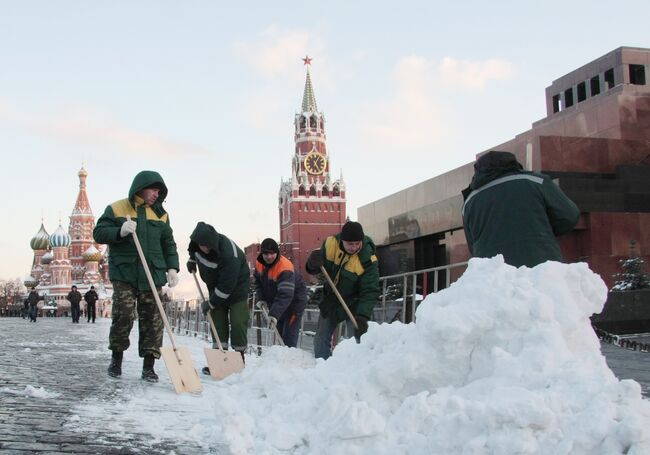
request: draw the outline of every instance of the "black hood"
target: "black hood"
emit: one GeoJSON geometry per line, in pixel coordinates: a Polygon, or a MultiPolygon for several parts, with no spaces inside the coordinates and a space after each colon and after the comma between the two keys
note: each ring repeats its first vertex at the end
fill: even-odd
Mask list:
{"type": "Polygon", "coordinates": [[[195,228],[190,237],[191,241],[196,244],[197,249],[199,245],[204,245],[208,246],[212,252],[217,252],[219,244],[219,235],[214,227],[206,223],[202,222],[198,222],[197,226],[195,228]]]}

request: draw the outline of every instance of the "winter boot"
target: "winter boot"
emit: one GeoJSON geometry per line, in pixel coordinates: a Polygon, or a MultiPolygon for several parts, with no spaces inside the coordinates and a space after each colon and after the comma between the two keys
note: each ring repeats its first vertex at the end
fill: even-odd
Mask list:
{"type": "Polygon", "coordinates": [[[122,372],[121,368],[123,356],[123,351],[113,351],[112,355],[111,362],[108,368],[108,374],[110,377],[117,378],[121,377],[122,372]]]}
{"type": "Polygon", "coordinates": [[[154,368],[154,364],[155,360],[154,355],[148,354],[144,356],[143,364],[143,368],[141,378],[149,382],[158,382],[159,378],[157,374],[155,373],[154,368]]]}
{"type": "Polygon", "coordinates": [[[244,351],[240,351],[240,352],[242,359],[242,360],[245,365],[245,358],[244,351]]]}
{"type": "Polygon", "coordinates": [[[203,367],[201,371],[202,371],[202,373],[206,375],[210,375],[210,371],[208,366],[204,366],[206,367],[203,367]]]}

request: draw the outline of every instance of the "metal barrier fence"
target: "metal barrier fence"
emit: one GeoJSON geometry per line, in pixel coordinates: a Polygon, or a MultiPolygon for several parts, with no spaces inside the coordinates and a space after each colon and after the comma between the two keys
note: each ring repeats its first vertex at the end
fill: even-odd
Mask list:
{"type": "MultiPolygon", "coordinates": [[[[467,266],[467,261],[428,269],[380,277],[381,296],[373,312],[372,320],[379,323],[389,323],[397,321],[409,323],[414,321],[417,307],[428,294],[437,292],[447,287],[460,276],[467,266]]],[[[207,341],[211,340],[208,323],[200,310],[200,303],[198,299],[178,300],[165,303],[165,309],[173,331],[182,335],[198,337],[207,341]]],[[[249,307],[251,315],[248,337],[250,349],[261,352],[262,347],[274,344],[273,334],[267,327],[262,312],[250,300],[249,307]]],[[[318,321],[319,311],[317,307],[308,307],[302,317],[298,344],[298,348],[312,350],[314,337],[318,321]]],[[[346,324],[340,324],[336,338],[347,337],[346,324]]]]}

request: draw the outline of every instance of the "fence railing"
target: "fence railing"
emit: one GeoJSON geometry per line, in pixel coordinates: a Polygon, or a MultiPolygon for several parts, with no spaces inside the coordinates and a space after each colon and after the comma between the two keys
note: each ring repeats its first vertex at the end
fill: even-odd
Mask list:
{"type": "MultiPolygon", "coordinates": [[[[447,287],[464,272],[468,262],[464,262],[410,272],[380,277],[381,297],[373,312],[372,320],[379,323],[390,323],[396,321],[407,323],[414,322],[416,309],[428,294],[437,292],[447,287]]],[[[207,341],[211,339],[207,320],[200,310],[200,302],[196,299],[178,300],[165,303],[165,309],[173,331],[182,335],[198,337],[207,341]]],[[[273,335],[267,327],[262,312],[250,300],[249,307],[251,315],[248,337],[251,348],[259,350],[274,343],[273,335]]],[[[298,347],[307,350],[311,350],[319,316],[319,308],[309,306],[302,317],[298,347]]],[[[347,337],[346,324],[340,324],[337,338],[342,336],[347,337]]]]}

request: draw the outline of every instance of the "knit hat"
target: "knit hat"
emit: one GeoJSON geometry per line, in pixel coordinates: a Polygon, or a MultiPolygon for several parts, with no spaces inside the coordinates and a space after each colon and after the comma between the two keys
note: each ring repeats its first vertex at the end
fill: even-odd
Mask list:
{"type": "Polygon", "coordinates": [[[261,246],[261,252],[264,253],[279,253],[279,247],[276,241],[270,238],[267,238],[262,241],[261,246]]]}
{"type": "Polygon", "coordinates": [[[341,240],[348,241],[362,241],[364,238],[364,234],[362,226],[360,223],[352,221],[347,221],[342,228],[340,236],[341,240]]]}

